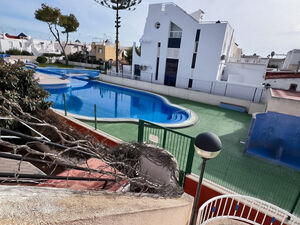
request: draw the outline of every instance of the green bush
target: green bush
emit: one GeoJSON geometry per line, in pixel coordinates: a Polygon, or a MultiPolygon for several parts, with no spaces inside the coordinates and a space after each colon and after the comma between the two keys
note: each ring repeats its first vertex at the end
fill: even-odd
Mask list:
{"type": "MultiPolygon", "coordinates": [[[[19,104],[23,111],[27,112],[32,113],[47,109],[53,104],[44,100],[50,95],[44,89],[40,87],[38,83],[34,77],[34,71],[24,69],[24,63],[18,63],[12,64],[6,63],[0,64],[0,94],[10,101],[10,102],[19,104]]],[[[0,105],[3,105],[3,101],[2,103],[0,99],[0,105]]],[[[0,115],[5,113],[0,111],[0,115]]]]}
{"type": "Polygon", "coordinates": [[[21,51],[17,49],[12,48],[14,49],[10,49],[6,51],[6,54],[15,55],[21,55],[21,51]]]}
{"type": "Polygon", "coordinates": [[[13,48],[8,50],[7,49],[6,54],[15,55],[29,55],[27,56],[33,55],[33,54],[25,50],[23,51],[18,50],[18,49],[13,48]]]}
{"type": "Polygon", "coordinates": [[[48,53],[44,53],[43,56],[52,58],[53,57],[58,57],[62,56],[62,54],[48,53]]]}
{"type": "Polygon", "coordinates": [[[46,63],[47,62],[47,58],[44,56],[38,56],[36,60],[38,63],[46,63]]]}
{"type": "Polygon", "coordinates": [[[24,49],[21,53],[21,55],[23,55],[32,56],[33,54],[25,50],[24,49]]]}

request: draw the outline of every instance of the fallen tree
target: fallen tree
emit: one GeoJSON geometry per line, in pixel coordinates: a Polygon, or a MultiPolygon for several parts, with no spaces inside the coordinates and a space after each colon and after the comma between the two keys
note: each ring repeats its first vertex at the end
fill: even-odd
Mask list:
{"type": "MultiPolygon", "coordinates": [[[[34,78],[32,70],[25,70],[22,64],[18,64],[12,65],[7,63],[0,65],[0,147],[3,152],[22,155],[15,158],[20,160],[20,164],[24,161],[30,162],[36,165],[46,165],[45,171],[51,180],[57,178],[55,175],[64,169],[82,170],[94,174],[109,175],[109,182],[115,182],[124,188],[130,184],[130,190],[135,192],[144,193],[154,193],[161,196],[176,197],[183,193],[182,189],[178,184],[178,170],[176,161],[172,155],[162,149],[138,143],[119,144],[115,149],[98,142],[95,138],[81,133],[70,126],[62,118],[49,109],[51,103],[47,102],[48,93],[42,89],[34,78]],[[102,160],[106,164],[116,169],[113,171],[109,171],[105,168],[90,169],[88,163],[89,158],[94,158],[102,160]],[[152,167],[164,171],[164,177],[157,176],[151,172],[152,167]],[[86,167],[78,166],[78,164],[85,164],[86,167]]],[[[15,180],[33,177],[25,174],[16,173],[15,180]]],[[[2,152],[1,157],[12,157],[2,152]]],[[[39,181],[44,182],[45,177],[39,181]]],[[[12,175],[6,174],[8,178],[12,175]]]]}

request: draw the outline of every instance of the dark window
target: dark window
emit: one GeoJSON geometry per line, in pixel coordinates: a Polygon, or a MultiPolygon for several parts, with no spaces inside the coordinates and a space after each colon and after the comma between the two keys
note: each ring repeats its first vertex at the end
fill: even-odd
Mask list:
{"type": "Polygon", "coordinates": [[[168,48],[180,48],[181,40],[181,38],[169,38],[168,41],[168,48]]]}
{"type": "Polygon", "coordinates": [[[176,84],[177,73],[178,63],[178,59],[171,59],[167,58],[166,61],[165,75],[164,84],[170,86],[175,86],[176,84]]]}
{"type": "Polygon", "coordinates": [[[188,88],[192,88],[193,80],[194,79],[189,79],[188,88]]]}
{"type": "Polygon", "coordinates": [[[155,28],[158,29],[160,28],[160,23],[158,22],[155,23],[155,28]]]}
{"type": "Polygon", "coordinates": [[[195,66],[196,58],[197,54],[195,52],[193,55],[191,68],[193,68],[194,70],[195,66]]]}
{"type": "Polygon", "coordinates": [[[156,68],[155,80],[158,80],[158,76],[159,66],[159,57],[157,57],[156,68]]]}
{"type": "Polygon", "coordinates": [[[195,41],[198,42],[199,41],[200,33],[200,29],[198,29],[196,33],[195,41]]]}
{"type": "Polygon", "coordinates": [[[289,90],[292,91],[296,91],[297,88],[297,84],[290,84],[290,86],[289,90]]]}
{"type": "Polygon", "coordinates": [[[139,76],[140,76],[140,65],[135,64],[134,67],[134,75],[139,76]]]}
{"type": "Polygon", "coordinates": [[[161,47],[161,43],[159,41],[158,43],[158,47],[161,47]]]}

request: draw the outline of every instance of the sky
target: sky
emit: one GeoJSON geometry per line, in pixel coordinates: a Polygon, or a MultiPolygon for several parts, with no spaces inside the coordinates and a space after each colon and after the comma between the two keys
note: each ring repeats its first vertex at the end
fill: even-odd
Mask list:
{"type": "MultiPolygon", "coordinates": [[[[300,47],[300,0],[173,0],[173,2],[189,13],[202,9],[205,13],[204,20],[213,21],[221,20],[228,21],[233,28],[235,40],[242,49],[244,54],[258,54],[262,56],[267,56],[272,50],[279,54],[285,54],[290,50],[300,47]]],[[[77,39],[83,42],[99,41],[105,39],[115,40],[115,30],[114,26],[115,12],[98,4],[93,0],[0,0],[0,33],[5,32],[11,34],[18,34],[21,32],[36,38],[47,39],[53,39],[46,24],[34,19],[34,12],[43,2],[53,7],[59,7],[63,14],[73,13],[77,18],[80,24],[77,32],[71,35],[71,40],[75,41],[77,39]]],[[[137,43],[142,35],[148,11],[148,5],[153,3],[170,2],[170,0],[144,0],[137,6],[135,11],[121,11],[120,42],[122,46],[131,46],[134,41],[137,43]]]]}

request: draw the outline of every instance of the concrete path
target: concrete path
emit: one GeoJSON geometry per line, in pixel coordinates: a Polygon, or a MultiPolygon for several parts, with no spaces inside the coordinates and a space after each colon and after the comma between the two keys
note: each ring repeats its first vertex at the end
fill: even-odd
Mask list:
{"type": "Polygon", "coordinates": [[[53,76],[37,72],[34,75],[36,79],[38,79],[39,84],[42,85],[47,85],[60,84],[58,85],[66,84],[66,85],[70,83],[70,81],[66,79],[62,79],[55,76],[53,76]]]}

